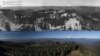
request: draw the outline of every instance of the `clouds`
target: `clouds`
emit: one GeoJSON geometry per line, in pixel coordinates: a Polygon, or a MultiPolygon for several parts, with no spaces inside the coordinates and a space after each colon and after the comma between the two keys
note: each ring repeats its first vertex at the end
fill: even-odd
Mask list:
{"type": "Polygon", "coordinates": [[[100,6],[100,0],[0,0],[0,5],[1,5],[6,7],[7,6],[100,6]],[[4,3],[4,2],[8,2],[9,3],[4,3]]]}
{"type": "Polygon", "coordinates": [[[46,6],[66,6],[68,4],[67,0],[43,0],[43,5],[46,6]]]}
{"type": "Polygon", "coordinates": [[[100,6],[100,0],[43,0],[43,4],[47,6],[70,6],[68,5],[73,6],[100,6]]]}
{"type": "Polygon", "coordinates": [[[23,6],[42,6],[42,0],[22,0],[23,2],[23,6]]]}
{"type": "Polygon", "coordinates": [[[0,0],[0,3],[1,7],[5,7],[12,6],[22,6],[22,1],[20,0],[0,0]]]}
{"type": "Polygon", "coordinates": [[[14,6],[42,6],[42,0],[0,0],[0,3],[1,7],[5,7],[14,6]]]}

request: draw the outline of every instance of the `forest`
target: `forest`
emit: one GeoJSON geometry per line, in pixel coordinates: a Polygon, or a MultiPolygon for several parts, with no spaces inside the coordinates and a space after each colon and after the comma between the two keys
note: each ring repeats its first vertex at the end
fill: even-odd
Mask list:
{"type": "Polygon", "coordinates": [[[100,8],[98,7],[86,7],[82,6],[84,7],[45,7],[41,8],[41,7],[36,9],[35,7],[29,8],[25,7],[24,9],[9,9],[5,8],[7,9],[0,9],[1,13],[0,15],[0,19],[3,19],[1,20],[3,23],[2,22],[3,26],[1,25],[2,28],[7,28],[4,30],[2,29],[1,31],[70,31],[68,30],[72,31],[76,31],[85,30],[90,31],[94,30],[96,31],[100,30],[100,26],[99,28],[100,22],[100,18],[99,20],[100,16],[100,8]],[[28,9],[25,9],[26,8],[28,9]]]}
{"type": "Polygon", "coordinates": [[[36,42],[32,41],[34,42],[18,42],[4,41],[0,41],[0,56],[99,56],[99,52],[98,51],[100,50],[96,49],[97,47],[99,48],[99,46],[96,46],[95,44],[95,46],[96,48],[92,48],[91,47],[87,45],[83,45],[75,42],[62,42],[56,41],[58,42],[54,41],[48,41],[36,42]],[[86,47],[87,46],[89,47],[86,47]]]}

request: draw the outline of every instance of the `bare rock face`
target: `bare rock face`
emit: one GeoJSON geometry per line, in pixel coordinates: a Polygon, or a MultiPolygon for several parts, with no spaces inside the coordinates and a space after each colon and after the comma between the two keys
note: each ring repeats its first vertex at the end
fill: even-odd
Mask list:
{"type": "Polygon", "coordinates": [[[70,30],[68,29],[71,28],[71,30],[81,30],[81,26],[80,21],[79,21],[75,18],[70,18],[69,20],[65,22],[65,26],[66,30],[70,30]]]}

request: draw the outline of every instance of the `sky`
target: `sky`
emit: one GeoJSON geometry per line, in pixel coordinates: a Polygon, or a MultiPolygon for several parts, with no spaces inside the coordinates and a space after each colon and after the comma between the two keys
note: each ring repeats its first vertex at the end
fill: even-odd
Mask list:
{"type": "Polygon", "coordinates": [[[100,6],[100,0],[0,0],[0,3],[1,7],[5,7],[14,6],[100,6]]]}
{"type": "Polygon", "coordinates": [[[40,31],[38,32],[0,32],[0,40],[11,39],[33,39],[46,38],[61,38],[59,39],[64,38],[82,38],[95,39],[100,39],[100,31],[40,31]]]}

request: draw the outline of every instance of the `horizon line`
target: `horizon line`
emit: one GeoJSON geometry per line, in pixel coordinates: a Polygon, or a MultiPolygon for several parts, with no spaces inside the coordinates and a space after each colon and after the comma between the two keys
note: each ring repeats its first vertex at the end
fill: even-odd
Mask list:
{"type": "Polygon", "coordinates": [[[46,5],[48,6],[0,6],[0,8],[7,7],[100,7],[100,6],[86,6],[82,5],[72,6],[62,6],[50,5],[52,6],[46,5]]]}

